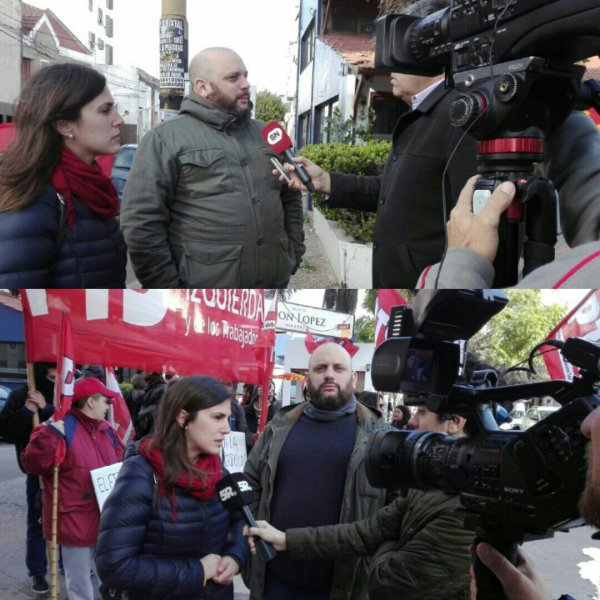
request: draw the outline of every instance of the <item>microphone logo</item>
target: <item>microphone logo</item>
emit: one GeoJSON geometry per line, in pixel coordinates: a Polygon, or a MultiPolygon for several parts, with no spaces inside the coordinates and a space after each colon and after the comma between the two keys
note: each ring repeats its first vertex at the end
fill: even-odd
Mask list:
{"type": "Polygon", "coordinates": [[[219,491],[219,495],[220,499],[222,502],[226,502],[230,499],[237,496],[238,495],[236,491],[230,486],[219,491]]]}
{"type": "Polygon", "coordinates": [[[281,128],[275,128],[267,134],[267,139],[269,144],[271,145],[275,145],[283,139],[283,133],[281,128]]]}

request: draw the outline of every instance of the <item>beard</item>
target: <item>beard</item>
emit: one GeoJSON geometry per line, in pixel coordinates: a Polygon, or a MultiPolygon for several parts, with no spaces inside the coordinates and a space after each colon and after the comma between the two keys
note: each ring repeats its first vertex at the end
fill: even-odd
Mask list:
{"type": "Polygon", "coordinates": [[[585,520],[587,524],[600,528],[600,469],[597,465],[594,469],[592,453],[592,444],[589,443],[586,451],[588,468],[587,469],[586,482],[584,490],[579,502],[579,509],[581,517],[585,520]]]}
{"type": "Polygon", "coordinates": [[[328,411],[334,411],[340,408],[346,404],[353,394],[353,390],[350,384],[348,385],[342,390],[339,385],[335,384],[337,388],[337,394],[334,395],[321,393],[321,387],[326,384],[322,384],[319,388],[315,388],[310,381],[309,381],[307,386],[310,398],[310,402],[318,409],[328,411]]]}
{"type": "Polygon", "coordinates": [[[233,98],[223,93],[221,89],[214,84],[211,84],[212,90],[207,97],[207,101],[224,112],[237,116],[241,116],[251,112],[251,108],[241,109],[237,106],[237,101],[241,98],[248,95],[246,94],[242,94],[233,98]]]}

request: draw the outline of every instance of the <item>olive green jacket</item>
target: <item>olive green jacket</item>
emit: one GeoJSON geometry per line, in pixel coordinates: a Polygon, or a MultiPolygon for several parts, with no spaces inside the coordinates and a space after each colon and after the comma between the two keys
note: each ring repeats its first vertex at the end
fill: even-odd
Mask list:
{"type": "Polygon", "coordinates": [[[141,141],[125,188],[121,216],[121,224],[136,276],[143,287],[160,288],[187,287],[227,287],[236,288],[273,287],[285,282],[299,265],[305,249],[303,242],[303,215],[300,192],[283,187],[272,171],[271,157],[275,156],[262,139],[260,124],[247,115],[239,117],[220,111],[193,93],[183,101],[180,113],[147,133],[141,141]]]}
{"type": "MultiPolygon", "coordinates": [[[[357,402],[356,416],[358,421],[354,448],[347,469],[343,503],[340,509],[340,523],[347,523],[364,518],[376,512],[385,502],[386,491],[372,487],[367,480],[365,469],[365,459],[368,436],[373,431],[383,428],[390,429],[379,413],[357,402]]],[[[269,520],[274,483],[279,457],[287,435],[303,412],[305,403],[281,409],[268,424],[249,455],[244,471],[257,495],[253,511],[257,519],[269,520]]],[[[365,558],[346,558],[335,561],[333,582],[330,600],[362,600],[366,597],[367,583],[367,562],[365,558]]],[[[266,572],[265,563],[254,555],[251,562],[247,564],[244,574],[246,585],[250,588],[251,600],[262,600],[266,572]]]]}
{"type": "Polygon", "coordinates": [[[289,529],[286,533],[287,548],[292,558],[341,558],[372,555],[369,567],[369,600],[468,600],[470,580],[469,572],[470,558],[468,548],[476,534],[464,528],[461,517],[458,513],[459,497],[436,491],[426,492],[410,489],[406,498],[398,498],[368,518],[358,522],[314,528],[289,529]]]}

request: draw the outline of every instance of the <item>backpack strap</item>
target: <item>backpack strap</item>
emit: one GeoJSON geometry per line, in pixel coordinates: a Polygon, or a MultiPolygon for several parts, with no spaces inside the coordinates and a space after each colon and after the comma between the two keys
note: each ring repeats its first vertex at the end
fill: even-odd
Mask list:
{"type": "Polygon", "coordinates": [[[66,445],[68,449],[71,445],[77,426],[77,421],[75,417],[70,414],[66,414],[63,420],[64,424],[66,445]]]}

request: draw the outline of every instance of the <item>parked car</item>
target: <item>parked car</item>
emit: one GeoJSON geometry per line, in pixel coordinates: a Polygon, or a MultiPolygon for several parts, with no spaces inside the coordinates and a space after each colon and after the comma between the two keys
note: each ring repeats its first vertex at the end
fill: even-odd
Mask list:
{"type": "MultiPolygon", "coordinates": [[[[7,387],[0,385],[0,413],[3,409],[5,404],[9,394],[10,394],[11,390],[7,387]]],[[[0,441],[2,441],[2,435],[0,435],[0,441]]]]}
{"type": "Polygon", "coordinates": [[[528,409],[525,414],[523,418],[523,428],[526,429],[534,425],[542,419],[559,409],[559,407],[551,406],[533,406],[528,409]]]}
{"type": "Polygon", "coordinates": [[[112,181],[117,191],[119,198],[119,203],[121,202],[124,188],[139,144],[124,144],[114,157],[111,173],[112,181]]]}

